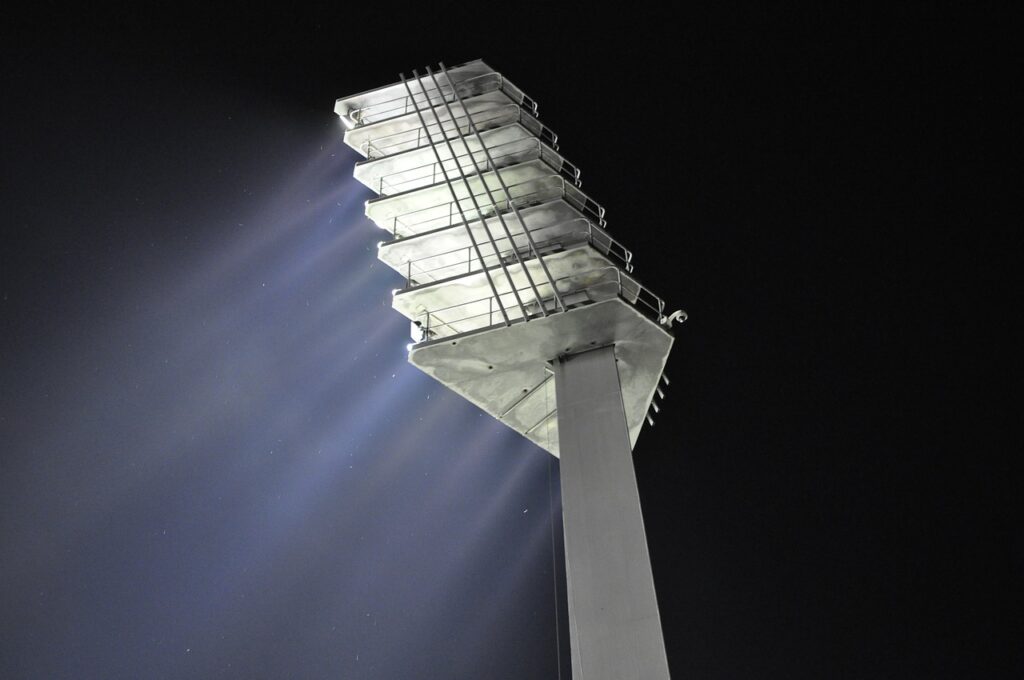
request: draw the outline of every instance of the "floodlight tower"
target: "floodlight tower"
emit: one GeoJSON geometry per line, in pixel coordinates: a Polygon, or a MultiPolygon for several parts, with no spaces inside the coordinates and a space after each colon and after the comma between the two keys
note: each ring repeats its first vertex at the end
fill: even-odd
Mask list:
{"type": "Polygon", "coordinates": [[[633,278],[632,254],[607,232],[603,208],[580,190],[580,171],[558,152],[557,136],[538,120],[537,103],[479,59],[450,69],[443,65],[388,86],[338,100],[335,110],[346,127],[344,141],[365,157],[355,165],[355,177],[380,195],[366,202],[366,215],[389,235],[377,250],[379,259],[403,275],[406,284],[393,293],[393,307],[412,321],[413,342],[408,361],[560,459],[573,677],[577,680],[663,680],[669,676],[631,454],[645,420],[651,423],[668,378],[662,373],[673,341],[671,325],[686,318],[681,310],[667,315],[664,302],[633,278]]]}

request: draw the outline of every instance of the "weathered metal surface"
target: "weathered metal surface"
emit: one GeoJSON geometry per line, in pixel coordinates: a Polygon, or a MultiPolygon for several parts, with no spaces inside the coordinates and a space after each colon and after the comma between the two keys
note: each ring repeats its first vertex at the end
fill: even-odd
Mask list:
{"type": "Polygon", "coordinates": [[[631,447],[636,442],[674,339],[663,327],[646,317],[630,304],[618,297],[538,319],[416,345],[411,348],[409,358],[411,363],[554,455],[559,455],[556,418],[528,433],[555,406],[553,395],[542,389],[502,416],[510,406],[545,378],[549,361],[561,355],[610,344],[615,344],[631,447]]]}
{"type": "MultiPolygon", "coordinates": [[[[378,258],[403,275],[412,277],[416,283],[425,283],[472,272],[481,266],[472,251],[471,243],[464,227],[460,224],[382,243],[378,251],[378,258]]],[[[583,214],[561,198],[520,210],[527,227],[533,232],[535,240],[546,245],[551,242],[567,243],[576,242],[589,230],[583,214]]],[[[497,216],[486,219],[486,225],[492,234],[501,234],[500,238],[496,236],[501,253],[504,257],[511,245],[504,235],[497,216]]],[[[525,248],[525,240],[521,238],[522,226],[514,214],[509,213],[503,217],[519,249],[525,248]]],[[[483,220],[474,220],[468,227],[478,242],[487,242],[483,220]]],[[[489,246],[484,254],[484,263],[488,266],[497,265],[497,257],[489,246]]]]}

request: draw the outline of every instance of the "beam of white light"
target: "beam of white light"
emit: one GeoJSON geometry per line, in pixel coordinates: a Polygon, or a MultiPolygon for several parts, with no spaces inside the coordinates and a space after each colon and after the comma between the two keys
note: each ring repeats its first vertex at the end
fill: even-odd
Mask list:
{"type": "MultiPolygon", "coordinates": [[[[85,582],[66,585],[73,598],[107,597],[90,609],[111,617],[111,633],[133,640],[221,640],[242,630],[253,634],[253,621],[303,594],[307,577],[334,567],[317,559],[342,544],[347,565],[321,581],[337,584],[317,605],[316,619],[333,616],[345,635],[337,646],[367,644],[360,632],[363,621],[378,621],[364,603],[377,598],[399,612],[407,600],[443,607],[463,579],[476,578],[501,519],[503,500],[521,490],[530,473],[515,434],[406,364],[402,348],[408,340],[408,323],[387,306],[387,293],[402,277],[381,265],[368,266],[381,234],[361,216],[365,189],[349,177],[326,189],[312,186],[337,167],[347,176],[351,162],[322,155],[237,215],[244,226],[209,241],[215,246],[156,271],[146,285],[121,292],[123,314],[94,323],[80,334],[87,346],[70,363],[68,382],[78,386],[74,399],[56,403],[67,412],[61,429],[39,434],[32,446],[90,459],[64,472],[30,470],[19,478],[32,490],[51,484],[30,523],[54,528],[44,533],[24,529],[25,519],[0,517],[0,527],[22,557],[3,577],[26,593],[43,572],[57,580],[72,562],[85,573],[106,568],[104,591],[85,582]],[[487,486],[492,498],[461,503],[482,477],[504,473],[505,477],[487,486]],[[118,559],[84,558],[100,539],[118,559]],[[464,537],[437,524],[455,518],[467,522],[464,537]],[[482,514],[459,517],[459,507],[484,507],[482,514]],[[325,514],[336,533],[324,541],[325,514]],[[145,599],[127,597],[127,591],[146,591],[145,599]],[[125,535],[109,536],[115,521],[125,535]],[[450,551],[437,546],[438,537],[450,543],[450,551]]],[[[415,626],[438,626],[422,609],[406,621],[381,621],[379,647],[414,646],[426,638],[415,626]]],[[[166,670],[170,676],[203,675],[184,665],[166,670]]],[[[501,577],[515,583],[520,568],[511,564],[501,577]]]]}
{"type": "MultiPolygon", "coordinates": [[[[243,221],[265,212],[257,239],[250,229],[235,235],[197,265],[180,267],[184,273],[172,281],[158,280],[150,289],[126,290],[124,308],[139,310],[111,325],[96,324],[82,346],[97,348],[95,357],[80,356],[81,376],[68,379],[80,383],[97,380],[90,367],[102,361],[112,342],[134,347],[159,343],[159,354],[148,358],[147,384],[139,384],[134,373],[110,372],[93,390],[90,401],[67,410],[77,434],[73,443],[64,431],[48,431],[38,445],[49,450],[85,447],[110,436],[101,425],[137,411],[137,431],[125,434],[126,457],[111,454],[79,470],[75,479],[66,479],[67,489],[47,511],[62,534],[25,544],[19,568],[28,571],[51,568],[60,562],[64,551],[89,535],[90,529],[124,508],[137,492],[166,474],[217,426],[249,417],[259,408],[262,390],[282,387],[266,384],[261,372],[268,366],[291,360],[242,330],[261,314],[267,288],[253,285],[251,295],[227,297],[211,295],[241,277],[270,279],[271,286],[304,284],[308,287],[311,325],[286,329],[293,339],[280,334],[277,340],[309,349],[301,358],[314,357],[340,369],[327,375],[319,366],[320,385],[305,383],[313,395],[325,393],[329,379],[344,382],[347,367],[345,345],[374,337],[374,331],[346,337],[344,329],[394,329],[396,348],[406,339],[407,327],[385,309],[344,313],[360,290],[344,283],[345,269],[317,278],[315,272],[336,255],[341,264],[358,262],[366,252],[361,242],[376,243],[375,229],[362,224],[362,189],[351,178],[296,210],[294,192],[325,173],[336,161],[323,153],[271,199],[278,205],[259,204],[243,221]],[[175,324],[178,318],[203,320],[188,329],[175,324]],[[132,453],[132,446],[158,452],[159,458],[132,453]],[[231,303],[229,307],[208,307],[207,297],[231,303]],[[82,490],[103,489],[103,494],[82,495],[82,490]],[[162,388],[174,380],[175,390],[162,388]]],[[[300,425],[300,412],[274,414],[271,424],[281,432],[300,425]]],[[[375,273],[361,270],[353,282],[364,286],[375,273]]],[[[300,368],[309,373],[315,367],[304,361],[300,368]]]]}
{"type": "MultiPolygon", "coordinates": [[[[481,511],[474,515],[460,547],[458,558],[452,562],[452,570],[440,575],[439,587],[444,588],[454,587],[465,574],[460,565],[472,564],[499,522],[499,518],[521,512],[512,501],[528,483],[530,473],[538,470],[538,463],[548,454],[526,440],[511,438],[517,434],[499,424],[488,442],[490,451],[505,458],[504,462],[495,459],[493,455],[487,460],[481,460],[480,464],[503,465],[502,480],[499,487],[488,490],[489,498],[481,511]]],[[[447,494],[456,493],[460,487],[453,477],[446,476],[444,482],[439,484],[432,501],[440,504],[447,494]]],[[[479,473],[473,474],[470,467],[460,470],[463,484],[473,483],[475,478],[479,478],[479,473]]]]}
{"type": "MultiPolygon", "coordinates": [[[[296,230],[313,224],[336,225],[333,234],[340,233],[345,225],[363,219],[363,203],[371,192],[349,176],[341,173],[323,188],[316,185],[331,175],[330,170],[339,168],[339,155],[342,162],[354,160],[355,154],[338,140],[325,137],[322,144],[324,151],[309,154],[313,159],[286,181],[281,182],[279,188],[236,216],[231,235],[218,244],[211,244],[196,263],[189,263],[184,270],[185,278],[178,271],[174,290],[166,291],[155,303],[172,308],[188,299],[237,276],[254,263],[278,254],[282,246],[294,244],[296,230]]],[[[209,220],[222,222],[227,218],[210,216],[209,220]]],[[[372,240],[373,229],[366,232],[368,240],[372,240]]]]}
{"type": "MultiPolygon", "coordinates": [[[[396,585],[398,599],[416,599],[420,606],[401,621],[390,621],[391,640],[399,640],[412,659],[428,655],[435,639],[428,631],[434,630],[438,622],[457,615],[463,636],[459,646],[467,656],[466,662],[476,653],[486,654],[491,645],[486,644],[487,637],[498,636],[503,613],[514,607],[514,602],[522,600],[525,582],[540,575],[550,576],[550,527],[547,507],[538,507],[525,514],[509,502],[512,495],[500,490],[495,496],[504,498],[495,501],[489,520],[474,522],[479,531],[450,547],[446,559],[412,571],[397,558],[404,553],[423,553],[421,537],[399,538],[398,544],[382,545],[383,540],[377,539],[376,550],[382,550],[378,563],[386,572],[377,576],[396,585]],[[526,545],[507,546],[508,553],[496,562],[488,551],[493,549],[499,514],[506,514],[531,525],[526,545]],[[469,601],[460,599],[466,594],[467,584],[482,583],[486,596],[467,606],[453,606],[453,600],[468,605],[469,601]],[[488,533],[491,539],[490,544],[484,539],[488,533]]],[[[495,444],[502,455],[508,456],[518,480],[502,485],[507,490],[524,484],[530,467],[535,475],[544,468],[535,458],[531,465],[522,463],[527,452],[500,440],[506,432],[489,430],[480,441],[495,444]]],[[[444,504],[445,493],[435,493],[423,510],[429,515],[442,515],[436,504],[444,504]]],[[[370,588],[372,584],[369,574],[361,574],[354,588],[370,588]]],[[[550,455],[524,440],[521,449],[532,448],[539,455],[550,455]]],[[[473,451],[472,446],[466,446],[466,452],[473,451]]]]}
{"type": "MultiPolygon", "coordinates": [[[[351,515],[338,518],[339,537],[356,532],[366,539],[351,548],[364,556],[366,560],[388,565],[387,569],[402,569],[405,562],[388,549],[388,543],[405,532],[400,516],[372,511],[376,499],[387,497],[388,486],[394,481],[392,473],[418,452],[416,436],[436,436],[444,417],[452,413],[447,409],[437,409],[433,421],[423,427],[389,428],[377,417],[383,408],[398,413],[413,412],[407,401],[422,398],[419,390],[388,381],[380,383],[359,408],[344,414],[343,421],[316,442],[317,449],[302,456],[287,471],[274,512],[253,518],[263,539],[257,544],[246,544],[210,574],[204,596],[196,606],[210,617],[210,630],[229,625],[240,615],[238,599],[287,562],[294,550],[292,544],[312,512],[330,503],[331,495],[343,493],[351,515]],[[387,430],[389,436],[370,447],[363,439],[374,430],[387,430]],[[360,530],[358,525],[373,515],[382,525],[380,531],[360,530]],[[380,465],[380,458],[393,459],[390,464],[380,465]]],[[[380,578],[380,570],[368,568],[346,576],[346,593],[372,587],[380,578]]],[[[451,445],[467,452],[472,451],[473,437],[471,433],[469,439],[453,437],[451,445]]],[[[483,422],[477,429],[492,432],[494,423],[483,422]]],[[[412,376],[424,382],[428,378],[413,372],[412,376]]],[[[395,539],[392,546],[399,547],[402,540],[395,539]]],[[[343,601],[333,606],[343,607],[343,601]]]]}
{"type": "MultiPolygon", "coordinates": [[[[525,548],[503,562],[499,572],[491,578],[502,586],[494,590],[493,597],[485,599],[481,604],[470,611],[472,625],[467,626],[468,639],[463,639],[463,646],[469,655],[481,656],[489,653],[488,639],[492,639],[501,634],[501,624],[514,607],[513,603],[522,600],[522,593],[531,591],[527,586],[528,580],[542,574],[551,574],[551,551],[550,526],[547,508],[538,508],[525,548]]],[[[554,584],[552,583],[552,597],[554,597],[554,584]]]]}

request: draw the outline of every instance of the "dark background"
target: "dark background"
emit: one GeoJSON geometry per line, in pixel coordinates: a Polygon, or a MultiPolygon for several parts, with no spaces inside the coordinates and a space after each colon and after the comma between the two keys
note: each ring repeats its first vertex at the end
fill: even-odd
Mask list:
{"type": "MultiPolygon", "coordinates": [[[[998,350],[1009,336],[1021,301],[1006,294],[1020,250],[1019,221],[996,207],[1019,192],[1020,177],[999,162],[1014,138],[995,125],[1020,78],[1019,23],[1009,10],[978,13],[956,4],[854,12],[716,5],[715,11],[656,10],[626,3],[613,12],[568,5],[481,7],[441,2],[416,11],[373,3],[155,11],[142,4],[68,15],[55,4],[6,22],[3,31],[3,244],[0,248],[0,446],[0,676],[7,678],[558,678],[549,489],[557,521],[557,464],[549,487],[549,458],[404,364],[405,324],[386,306],[398,276],[374,267],[373,245],[383,237],[360,213],[369,192],[350,178],[355,155],[342,145],[333,99],[392,82],[415,67],[483,58],[540,102],[541,120],[559,133],[562,153],[583,169],[584,190],[607,208],[611,232],[634,251],[641,281],[688,313],[667,370],[673,381],[658,424],[640,435],[635,458],[671,670],[676,678],[1020,677],[1022,562],[1017,467],[1007,462],[1020,448],[1018,418],[1016,365],[998,350]]],[[[564,604],[559,615],[562,677],[570,677],[564,604]]]]}

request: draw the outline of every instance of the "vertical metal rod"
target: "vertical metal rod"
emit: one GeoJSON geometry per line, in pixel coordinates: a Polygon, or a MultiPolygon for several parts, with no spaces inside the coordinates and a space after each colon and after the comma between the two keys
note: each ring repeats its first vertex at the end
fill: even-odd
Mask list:
{"type": "MultiPolygon", "coordinates": [[[[496,168],[494,173],[507,198],[509,199],[512,210],[521,224],[531,248],[551,286],[554,297],[562,311],[565,311],[565,306],[558,292],[553,279],[545,263],[537,250],[536,245],[517,207],[511,201],[512,197],[499,172],[496,168]]],[[[490,154],[468,112],[463,100],[455,92],[455,98],[462,107],[467,116],[468,124],[478,140],[488,160],[493,164],[490,154]]],[[[440,61],[439,65],[442,72],[451,85],[452,81],[445,64],[440,61]]]]}
{"type": "MultiPolygon", "coordinates": [[[[547,312],[539,291],[526,265],[520,256],[514,239],[504,217],[499,210],[492,193],[485,180],[465,137],[460,137],[465,150],[476,173],[481,178],[481,182],[503,229],[510,243],[515,260],[520,266],[534,295],[542,316],[547,316],[547,312]]],[[[492,170],[498,177],[498,169],[487,149],[480,134],[476,133],[477,139],[487,158],[492,170]]],[[[468,121],[467,126],[468,131],[475,131],[475,127],[472,123],[468,110],[463,103],[463,111],[468,121]]],[[[441,99],[449,116],[454,119],[455,115],[449,105],[447,99],[441,99]]],[[[427,71],[436,87],[440,92],[440,85],[431,69],[427,66],[427,71]]],[[[517,212],[523,232],[527,232],[527,227],[517,212]]],[[[457,99],[458,96],[452,84],[453,99],[457,99]]],[[[453,159],[456,154],[452,151],[453,159]]],[[[457,164],[460,162],[455,158],[457,164]]]]}
{"type": "MultiPolygon", "coordinates": [[[[453,200],[457,206],[470,240],[478,256],[482,259],[478,245],[466,220],[456,193],[442,164],[442,172],[453,200]]],[[[413,104],[421,124],[426,132],[426,121],[413,97],[413,93],[403,74],[399,76],[413,104]]],[[[484,272],[493,295],[496,299],[498,294],[490,273],[484,268],[484,272]]],[[[427,137],[437,161],[441,164],[441,159],[428,131],[427,137]]],[[[506,326],[510,324],[509,318],[499,299],[499,307],[506,326]]]]}
{"type": "MultiPolygon", "coordinates": [[[[525,320],[529,317],[520,296],[514,280],[507,268],[480,207],[468,178],[462,169],[461,164],[449,139],[442,133],[445,144],[450,153],[456,169],[465,186],[470,199],[479,217],[484,231],[492,246],[499,265],[507,280],[510,288],[525,320]]],[[[414,68],[413,73],[423,90],[421,78],[414,68]]],[[[438,155],[439,162],[447,179],[447,173],[438,155]]],[[[483,177],[478,174],[479,178],[485,189],[487,188],[483,177]]],[[[445,107],[451,117],[452,113],[445,100],[445,107]]],[[[465,228],[469,229],[468,222],[465,228]]],[[[435,87],[438,87],[435,79],[435,87]]]]}

